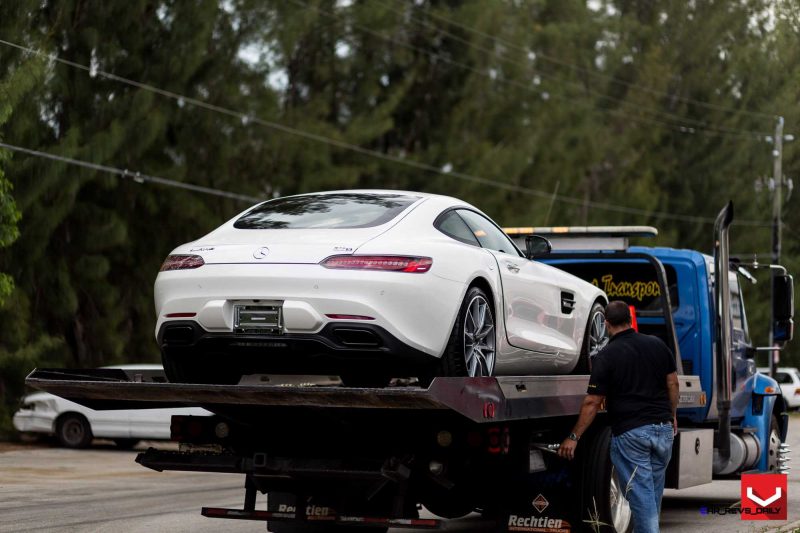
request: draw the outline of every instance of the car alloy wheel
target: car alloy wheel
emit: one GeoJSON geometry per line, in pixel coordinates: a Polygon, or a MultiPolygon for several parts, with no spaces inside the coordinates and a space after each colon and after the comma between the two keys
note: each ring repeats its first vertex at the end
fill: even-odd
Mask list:
{"type": "Polygon", "coordinates": [[[592,358],[609,343],[609,337],[605,322],[605,316],[602,308],[595,308],[595,309],[590,321],[588,354],[590,358],[592,358]]]}
{"type": "Polygon", "coordinates": [[[481,295],[475,295],[467,307],[463,323],[464,343],[464,356],[466,365],[467,375],[471,377],[486,376],[491,376],[493,372],[496,354],[495,345],[495,326],[490,303],[481,295]]]}

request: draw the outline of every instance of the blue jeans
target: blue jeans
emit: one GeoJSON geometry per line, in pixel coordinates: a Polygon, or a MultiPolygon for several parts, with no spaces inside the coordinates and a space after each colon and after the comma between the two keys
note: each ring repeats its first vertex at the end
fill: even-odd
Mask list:
{"type": "Polygon", "coordinates": [[[627,498],[631,508],[635,533],[659,533],[659,517],[664,486],[666,468],[671,458],[673,439],[673,427],[671,422],[662,424],[649,424],[632,429],[618,436],[612,436],[611,445],[611,460],[615,468],[618,481],[627,498]]]}

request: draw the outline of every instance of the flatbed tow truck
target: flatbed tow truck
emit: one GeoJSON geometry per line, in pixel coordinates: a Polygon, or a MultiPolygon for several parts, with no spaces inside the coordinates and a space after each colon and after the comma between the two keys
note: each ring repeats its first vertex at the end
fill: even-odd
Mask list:
{"type": "MultiPolygon", "coordinates": [[[[243,474],[245,499],[241,509],[203,507],[204,517],[266,521],[269,530],[278,533],[311,532],[385,532],[388,528],[447,529],[447,520],[419,517],[420,504],[439,517],[454,518],[479,510],[494,530],[550,533],[574,531],[632,531],[631,514],[609,458],[610,430],[602,413],[582,438],[574,461],[564,461],[554,452],[574,422],[589,382],[586,375],[435,378],[427,389],[413,384],[376,388],[354,388],[327,384],[285,385],[278,376],[232,385],[172,384],[157,372],[127,372],[119,369],[79,370],[39,369],[27,377],[27,384],[96,409],[155,408],[169,406],[202,406],[216,414],[211,417],[173,417],[172,438],[180,443],[179,451],[146,450],[135,461],[151,469],[243,474]],[[267,494],[267,505],[257,509],[257,494],[267,494]]],[[[787,421],[777,385],[771,378],[732,367],[735,325],[730,315],[731,292],[725,276],[715,287],[705,327],[714,349],[681,356],[684,338],[672,320],[681,313],[670,301],[672,280],[656,252],[603,249],[549,257],[556,264],[631,264],[647,266],[652,300],[637,322],[666,338],[681,369],[694,362],[699,375],[679,374],[679,430],[667,476],[667,487],[682,488],[754,471],[785,472],[788,450],[784,444],[787,421]],[[739,372],[750,376],[732,388],[739,372]]],[[[775,339],[790,340],[792,319],[784,312],[793,305],[790,277],[773,299],[784,304],[775,339]]],[[[727,265],[727,233],[733,214],[729,205],[718,218],[715,255],[717,264],[727,265]]]]}

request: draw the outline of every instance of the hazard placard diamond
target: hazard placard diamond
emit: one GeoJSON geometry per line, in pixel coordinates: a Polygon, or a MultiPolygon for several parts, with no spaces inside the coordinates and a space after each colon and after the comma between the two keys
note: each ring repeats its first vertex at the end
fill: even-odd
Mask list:
{"type": "Polygon", "coordinates": [[[549,505],[548,500],[540,493],[532,502],[533,507],[541,514],[549,505]]]}

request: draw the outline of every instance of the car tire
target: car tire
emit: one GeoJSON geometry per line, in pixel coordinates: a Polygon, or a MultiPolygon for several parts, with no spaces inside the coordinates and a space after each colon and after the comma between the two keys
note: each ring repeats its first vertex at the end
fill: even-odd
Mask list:
{"type": "Polygon", "coordinates": [[[593,304],[590,310],[584,334],[581,350],[578,361],[571,374],[589,374],[594,356],[608,343],[608,333],[605,324],[604,306],[598,301],[593,304]]]}
{"type": "Polygon", "coordinates": [[[93,441],[93,435],[90,423],[84,416],[78,413],[68,413],[60,416],[56,425],[56,438],[62,446],[69,448],[78,449],[87,447],[93,441]]]}
{"type": "Polygon", "coordinates": [[[140,439],[132,438],[118,438],[113,440],[117,448],[125,450],[129,450],[134,448],[140,441],[140,439]]]}
{"type": "Polygon", "coordinates": [[[465,377],[492,376],[497,358],[497,332],[494,307],[491,297],[479,287],[474,286],[469,288],[458,310],[458,314],[442,357],[429,372],[419,376],[420,385],[427,388],[435,376],[452,377],[465,377]],[[480,321],[483,327],[478,327],[475,321],[480,321]],[[485,313],[483,319],[479,318],[481,311],[485,313]],[[476,339],[476,330],[481,330],[477,332],[481,337],[476,339]],[[477,314],[477,319],[470,318],[477,314]]]}

